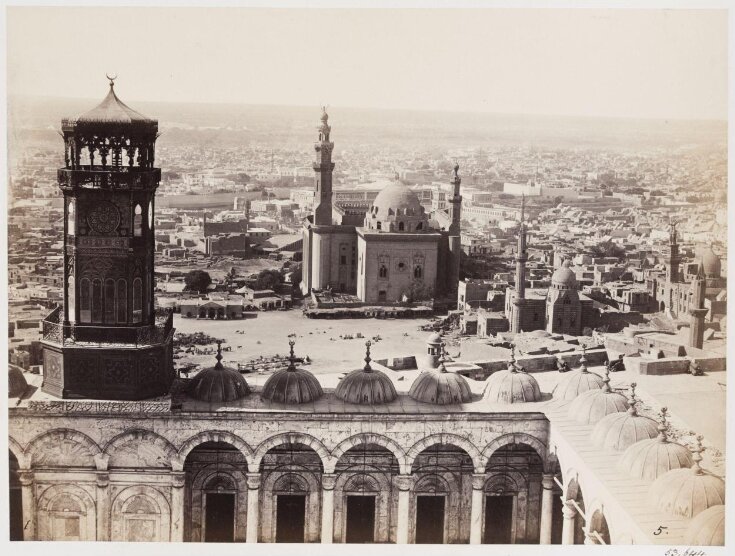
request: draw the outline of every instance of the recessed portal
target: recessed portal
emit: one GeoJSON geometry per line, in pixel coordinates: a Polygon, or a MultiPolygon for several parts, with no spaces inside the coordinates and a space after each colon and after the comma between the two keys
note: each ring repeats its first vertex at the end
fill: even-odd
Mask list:
{"type": "Polygon", "coordinates": [[[205,542],[234,542],[235,495],[231,493],[206,493],[205,524],[205,542]]]}
{"type": "Polygon", "coordinates": [[[303,543],[305,536],[305,511],[306,495],[277,495],[276,522],[276,542],[281,543],[303,543]]]}
{"type": "Polygon", "coordinates": [[[375,516],[375,510],[376,496],[351,495],[347,497],[347,510],[346,543],[374,543],[375,516]]]}
{"type": "Polygon", "coordinates": [[[513,496],[486,496],[485,521],[483,544],[510,544],[512,527],[513,496]]]}
{"type": "Polygon", "coordinates": [[[422,496],[416,497],[416,544],[441,544],[444,542],[445,496],[422,496]]]}

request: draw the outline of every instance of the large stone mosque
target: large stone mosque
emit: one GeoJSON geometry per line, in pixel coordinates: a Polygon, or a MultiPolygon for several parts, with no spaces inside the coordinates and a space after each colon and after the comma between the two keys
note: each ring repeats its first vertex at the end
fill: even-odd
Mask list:
{"type": "MultiPolygon", "coordinates": [[[[299,367],[292,342],[290,364],[258,387],[222,363],[220,350],[211,366],[190,379],[177,378],[172,367],[170,316],[156,316],[152,289],[155,194],[160,172],[153,164],[157,124],[121,103],[111,83],[108,96],[96,109],[63,124],[67,164],[58,172],[66,212],[64,306],[44,321],[45,370],[41,381],[13,366],[9,373],[10,536],[17,540],[370,543],[569,544],[724,544],[724,480],[702,467],[702,443],[688,447],[669,438],[665,409],[657,420],[640,412],[639,393],[633,384],[612,384],[608,373],[591,372],[583,355],[578,368],[568,373],[528,373],[515,359],[482,382],[453,373],[439,335],[428,338],[425,353],[416,354],[420,372],[410,381],[373,360],[378,346],[367,344],[365,354],[355,354],[355,368],[335,382],[299,367]]],[[[439,239],[425,242],[419,231],[415,250],[410,236],[424,220],[409,195],[394,188],[369,213],[366,226],[358,232],[362,261],[371,260],[376,273],[384,248],[390,253],[390,279],[405,247],[410,265],[421,251],[425,270],[439,239]],[[404,223],[395,246],[375,231],[404,223]],[[372,234],[380,246],[372,251],[372,234]]],[[[330,234],[310,227],[312,245],[331,241],[330,234]]],[[[338,240],[330,257],[338,258],[338,240]]],[[[365,291],[377,288],[366,280],[365,291]]]]}

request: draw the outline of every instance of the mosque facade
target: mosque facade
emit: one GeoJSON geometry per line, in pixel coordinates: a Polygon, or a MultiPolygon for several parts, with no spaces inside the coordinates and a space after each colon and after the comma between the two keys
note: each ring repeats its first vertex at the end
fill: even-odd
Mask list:
{"type": "MultiPolygon", "coordinates": [[[[638,412],[634,384],[627,399],[609,387],[609,379],[588,370],[584,356],[579,369],[555,377],[556,385],[516,365],[515,350],[508,368],[494,373],[484,382],[466,378],[450,370],[440,336],[430,336],[416,377],[409,381],[373,360],[369,341],[363,363],[342,377],[335,386],[297,366],[292,343],[289,367],[270,375],[263,386],[250,385],[242,373],[223,365],[220,345],[214,365],[189,379],[172,377],[164,394],[141,399],[140,390],[115,388],[126,380],[126,373],[105,374],[107,390],[71,397],[46,386],[52,375],[26,375],[15,366],[9,372],[10,533],[13,540],[231,542],[550,544],[691,544],[693,540],[723,544],[724,480],[700,467],[702,446],[691,449],[667,439],[664,425],[638,412]],[[678,455],[670,458],[650,457],[652,451],[678,455]],[[668,535],[656,536],[663,526],[668,535]]],[[[147,355],[146,346],[131,347],[114,334],[90,344],[74,342],[82,357],[111,344],[117,359],[131,365],[147,355]]],[[[377,205],[374,225],[423,225],[421,214],[388,214],[387,207],[412,207],[410,200],[402,205],[377,205]]],[[[64,347],[65,337],[45,327],[44,347],[64,347]]],[[[82,381],[89,368],[71,365],[64,370],[71,383],[82,381]]],[[[171,352],[166,350],[162,370],[173,364],[171,352]]],[[[90,372],[104,374],[107,365],[99,362],[90,372]]],[[[105,106],[117,112],[115,97],[105,106]]]]}

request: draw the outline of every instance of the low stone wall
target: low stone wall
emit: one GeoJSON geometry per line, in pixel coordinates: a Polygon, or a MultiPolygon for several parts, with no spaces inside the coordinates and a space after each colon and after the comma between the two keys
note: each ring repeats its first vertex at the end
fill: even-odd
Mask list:
{"type": "Polygon", "coordinates": [[[690,360],[682,358],[665,358],[657,359],[635,358],[631,357],[625,359],[626,368],[643,375],[663,375],[688,373],[690,368],[690,360]]]}
{"type": "MultiPolygon", "coordinates": [[[[548,355],[550,354],[521,356],[517,357],[516,363],[530,373],[538,372],[553,371],[557,370],[557,361],[560,360],[567,363],[573,369],[579,366],[583,351],[574,351],[556,355],[548,355]]],[[[507,369],[510,363],[510,359],[498,359],[486,361],[472,361],[471,363],[480,367],[483,371],[475,371],[471,377],[477,380],[484,380],[493,373],[502,370],[507,369]]],[[[586,351],[587,366],[598,366],[609,360],[606,349],[601,348],[586,351]]]]}

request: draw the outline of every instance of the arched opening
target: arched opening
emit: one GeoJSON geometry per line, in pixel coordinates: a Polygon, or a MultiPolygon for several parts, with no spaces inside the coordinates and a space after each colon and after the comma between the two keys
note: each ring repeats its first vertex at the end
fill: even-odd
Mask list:
{"type": "Polygon", "coordinates": [[[553,483],[552,490],[553,499],[552,502],[551,544],[562,544],[563,514],[562,490],[559,484],[564,485],[564,480],[558,460],[554,464],[553,475],[556,479],[553,483]]]}
{"type": "Polygon", "coordinates": [[[368,442],[363,442],[345,451],[340,457],[335,468],[338,477],[335,487],[335,512],[334,533],[336,542],[357,543],[384,543],[394,541],[391,537],[391,532],[395,519],[395,510],[392,504],[397,495],[398,490],[394,486],[394,479],[399,473],[399,463],[393,452],[381,445],[368,442]]]}
{"type": "Polygon", "coordinates": [[[505,445],[493,452],[488,461],[486,471],[488,478],[485,487],[485,495],[483,533],[483,544],[534,544],[539,542],[542,490],[543,461],[534,447],[524,443],[513,443],[505,445]]]}
{"type": "Polygon", "coordinates": [[[76,292],[75,291],[75,280],[74,275],[70,275],[67,279],[67,317],[70,323],[76,322],[75,303],[76,292]]]}
{"type": "Polygon", "coordinates": [[[409,508],[413,530],[409,532],[409,538],[413,538],[415,543],[450,544],[469,542],[470,527],[469,518],[469,507],[463,499],[463,493],[471,492],[474,467],[472,459],[464,449],[455,445],[435,443],[424,448],[414,459],[411,471],[415,478],[414,493],[409,508]]]}
{"type": "Polygon", "coordinates": [[[117,323],[122,324],[127,322],[127,281],[124,279],[117,279],[117,290],[116,294],[117,302],[117,323]]]}
{"type": "Polygon", "coordinates": [[[591,517],[589,527],[588,529],[594,543],[601,544],[600,541],[607,545],[611,544],[609,528],[605,517],[601,510],[596,510],[591,517]]]}
{"type": "Polygon", "coordinates": [[[404,222],[399,222],[398,226],[398,230],[400,231],[404,231],[405,227],[404,222]]]}
{"type": "Polygon", "coordinates": [[[382,278],[387,278],[388,274],[388,270],[386,265],[382,263],[379,269],[379,277],[382,278]]]}
{"type": "Polygon", "coordinates": [[[89,279],[83,278],[80,283],[80,322],[85,323],[91,322],[91,298],[92,294],[91,283],[89,279]]]}
{"type": "Polygon", "coordinates": [[[134,219],[133,224],[134,232],[134,236],[138,237],[142,236],[142,210],[141,205],[137,204],[134,210],[134,219]]]}
{"type": "Polygon", "coordinates": [[[75,235],[75,200],[70,200],[68,205],[67,224],[67,231],[68,235],[75,235]]]}
{"type": "Polygon", "coordinates": [[[295,442],[282,444],[272,448],[265,453],[261,461],[260,468],[262,476],[262,535],[265,542],[293,543],[318,542],[320,535],[321,514],[320,510],[321,482],[323,467],[321,458],[312,447],[295,442]]]}
{"type": "Polygon", "coordinates": [[[142,321],[142,280],[139,278],[135,278],[133,282],[133,322],[138,323],[142,321]]]}
{"type": "Polygon", "coordinates": [[[579,484],[576,479],[571,479],[567,491],[567,504],[572,502],[576,503],[575,509],[576,511],[574,519],[574,544],[584,544],[585,537],[585,533],[584,529],[585,525],[585,520],[584,515],[585,509],[584,498],[579,484]]]}
{"type": "Polygon", "coordinates": [[[115,301],[116,303],[115,286],[115,280],[111,279],[107,279],[105,282],[104,297],[104,322],[107,324],[114,324],[116,320],[115,301]]]}
{"type": "Polygon", "coordinates": [[[191,502],[185,508],[185,519],[184,538],[193,542],[245,542],[247,501],[247,463],[244,455],[237,448],[226,442],[207,441],[197,446],[188,454],[184,463],[185,479],[185,499],[191,502]]]}
{"type": "Polygon", "coordinates": [[[22,489],[19,477],[19,465],[16,456],[9,450],[9,537],[11,541],[23,541],[23,517],[22,494],[22,489]]]}
{"type": "Polygon", "coordinates": [[[420,265],[416,265],[414,269],[414,278],[418,279],[422,278],[423,274],[423,270],[421,266],[420,265]]]}
{"type": "Polygon", "coordinates": [[[102,323],[103,319],[103,296],[102,279],[94,279],[92,282],[92,322],[97,323],[102,323]]]}
{"type": "Polygon", "coordinates": [[[148,207],[148,219],[147,217],[148,223],[148,229],[151,230],[153,229],[153,206],[152,201],[150,201],[148,207]]]}

